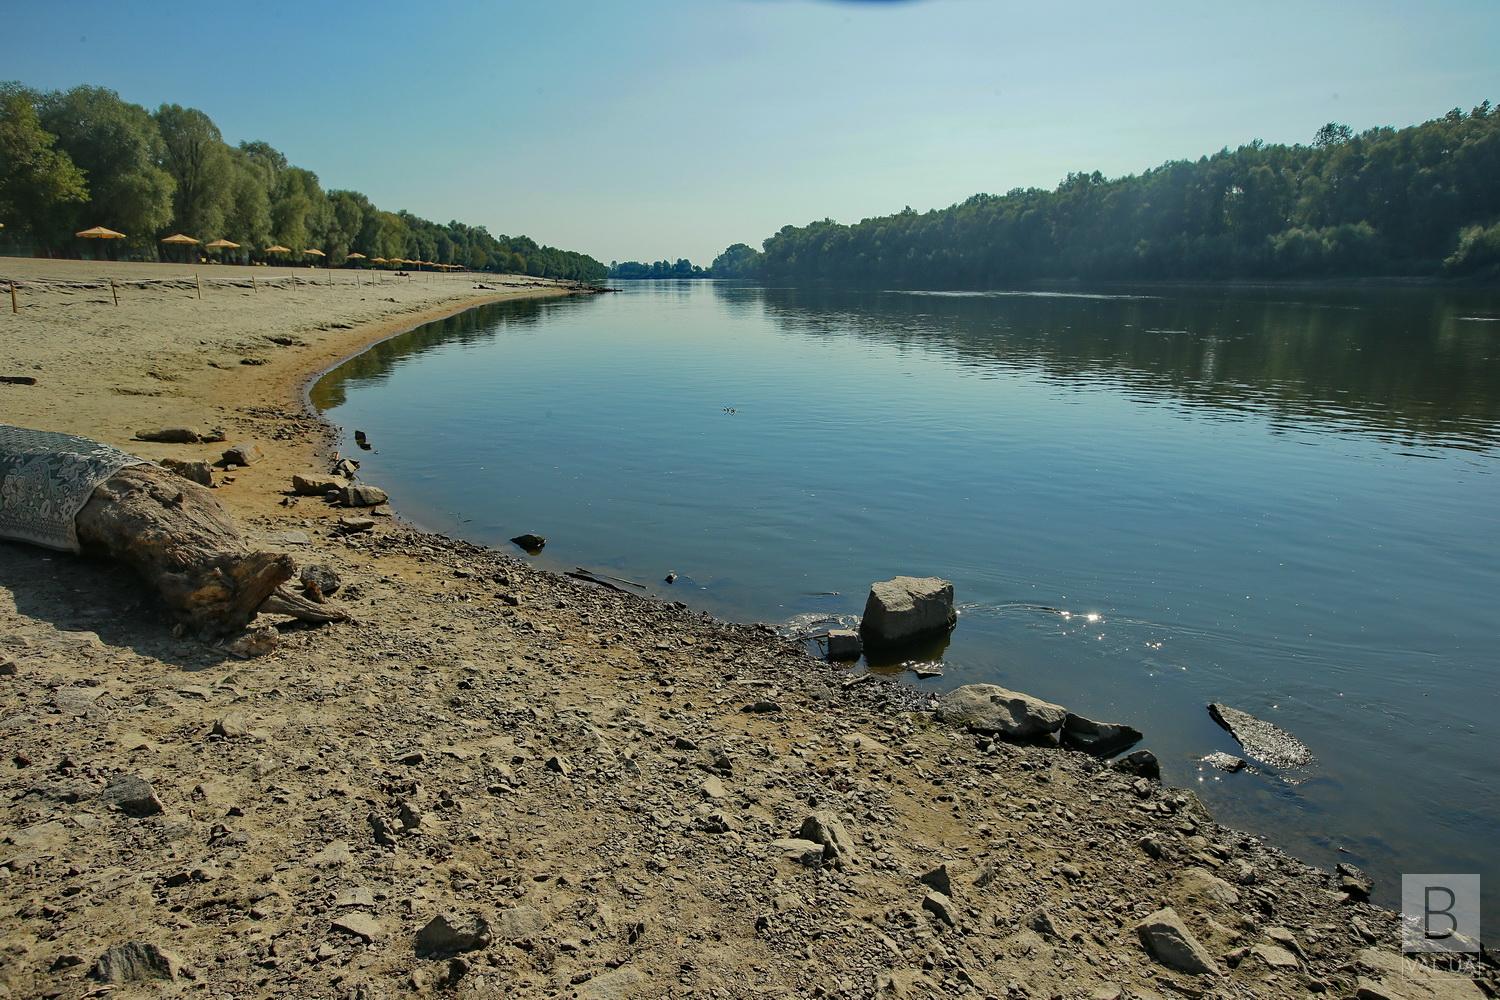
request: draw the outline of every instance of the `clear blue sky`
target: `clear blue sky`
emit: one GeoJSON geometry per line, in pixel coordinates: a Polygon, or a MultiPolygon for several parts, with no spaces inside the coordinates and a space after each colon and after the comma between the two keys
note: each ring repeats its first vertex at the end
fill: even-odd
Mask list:
{"type": "Polygon", "coordinates": [[[186,5],[54,2],[6,4],[6,50],[0,75],[46,89],[100,83],[143,105],[177,102],[208,111],[231,142],[264,138],[330,186],[362,190],[380,205],[443,221],[454,218],[611,259],[688,256],[704,264],[730,242],[758,243],[784,224],[945,206],[977,192],[1054,184],[1071,169],[1119,174],[1253,140],[1306,142],[1321,123],[1408,124],[1500,96],[1500,3],[1495,0],[1222,3],[960,0],[860,3],[825,0],[618,0],[499,3],[494,0],[186,5]]]}

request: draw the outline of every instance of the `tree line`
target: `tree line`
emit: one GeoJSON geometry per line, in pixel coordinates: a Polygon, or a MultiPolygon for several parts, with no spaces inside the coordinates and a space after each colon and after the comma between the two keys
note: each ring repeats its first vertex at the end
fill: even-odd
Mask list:
{"type": "Polygon", "coordinates": [[[630,280],[682,278],[690,279],[705,278],[713,276],[709,270],[693,264],[687,259],[680,258],[674,262],[663,260],[647,263],[636,261],[612,261],[608,269],[608,277],[630,280]]]}
{"type": "Polygon", "coordinates": [[[1034,279],[1156,280],[1412,275],[1500,278],[1500,113],[1486,101],[1466,114],[1457,108],[1440,118],[1407,128],[1377,127],[1356,135],[1347,125],[1324,125],[1309,144],[1266,144],[1259,140],[1192,161],[1171,161],[1136,175],[1105,179],[1099,172],[1070,174],[1054,189],[1014,189],[1004,195],[978,194],[952,207],[920,213],[912,209],[847,225],[827,219],[799,227],[789,225],[764,241],[762,253],[738,243],[713,263],[714,277],[747,276],[776,281],[828,281],[953,288],[983,288],[1034,279]]]}
{"type": "Polygon", "coordinates": [[[471,269],[575,280],[602,280],[607,268],[589,255],[541,245],[526,236],[493,235],[484,227],[453,221],[442,225],[404,211],[383,211],[358,191],[323,188],[316,173],[290,164],[284,155],[265,142],[226,143],[210,116],[197,109],[166,103],[153,112],[101,87],[81,86],[65,91],[39,92],[15,83],[0,83],[0,221],[7,226],[0,234],[11,246],[47,254],[77,249],[74,232],[98,224],[127,234],[130,252],[154,258],[160,237],[178,231],[206,242],[222,238],[242,245],[239,251],[227,250],[225,260],[246,260],[267,246],[281,244],[298,254],[311,247],[322,250],[330,264],[343,264],[351,254],[457,264],[471,269]]]}
{"type": "Polygon", "coordinates": [[[608,277],[629,280],[686,278],[755,278],[759,276],[759,264],[761,253],[743,243],[736,243],[718,255],[708,268],[693,264],[688,259],[680,258],[673,262],[663,260],[647,263],[636,261],[612,261],[608,270],[608,277]]]}

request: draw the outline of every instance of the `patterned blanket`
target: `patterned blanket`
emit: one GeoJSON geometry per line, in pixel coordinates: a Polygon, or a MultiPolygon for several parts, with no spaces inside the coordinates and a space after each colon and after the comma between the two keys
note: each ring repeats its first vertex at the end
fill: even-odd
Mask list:
{"type": "Polygon", "coordinates": [[[146,461],[87,438],[0,424],[0,539],[20,541],[63,551],[80,552],[74,520],[97,486],[123,467],[142,464],[146,461]]]}

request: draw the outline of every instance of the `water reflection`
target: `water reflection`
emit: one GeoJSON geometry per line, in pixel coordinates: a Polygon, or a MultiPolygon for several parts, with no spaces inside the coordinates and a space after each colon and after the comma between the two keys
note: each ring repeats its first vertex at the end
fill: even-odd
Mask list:
{"type": "Polygon", "coordinates": [[[346,400],[346,389],[354,385],[384,381],[402,360],[422,353],[437,346],[451,344],[468,345],[492,341],[508,331],[536,326],[547,308],[565,304],[572,307],[593,302],[593,296],[579,296],[561,300],[519,298],[477,307],[444,319],[424,324],[412,330],[387,339],[339,365],[312,386],[308,397],[319,412],[342,406],[346,400]]]}
{"type": "Polygon", "coordinates": [[[736,311],[756,306],[786,329],[812,337],[872,337],[913,349],[945,353],[980,375],[1022,370],[1066,388],[1113,388],[1140,402],[1171,402],[1210,411],[1199,415],[1232,419],[1249,412],[1267,417],[1277,429],[1368,433],[1397,445],[1486,450],[1500,442],[1500,327],[1478,320],[1500,313],[1500,298],[1483,291],[1434,292],[1430,289],[1297,289],[1176,290],[1172,293],[1068,294],[853,292],[830,289],[765,288],[716,281],[714,294],[736,311]]]}

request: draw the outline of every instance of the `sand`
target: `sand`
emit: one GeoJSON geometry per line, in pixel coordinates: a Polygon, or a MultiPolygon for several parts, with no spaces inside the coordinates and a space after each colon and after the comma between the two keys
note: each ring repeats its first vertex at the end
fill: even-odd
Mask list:
{"type": "MultiPolygon", "coordinates": [[[[120,984],[118,995],[381,997],[444,990],[461,997],[853,996],[1091,997],[1352,995],[1359,983],[1386,996],[1436,995],[1396,972],[1394,915],[1341,893],[1341,882],[1215,821],[1191,793],[1117,771],[1081,753],[1006,744],[937,724],[916,691],[819,663],[772,633],[540,572],[520,557],[421,532],[389,516],[361,535],[339,532],[340,507],[286,496],[293,471],[328,471],[329,433],[301,404],[308,377],[362,346],[418,323],[506,295],[563,295],[557,284],[513,279],[483,292],[469,275],[355,286],[349,273],[297,273],[338,283],[241,287],[286,271],[0,260],[0,282],[17,280],[20,315],[0,312],[0,375],[35,376],[36,386],[0,385],[0,421],[90,435],[150,458],[216,459],[223,445],[143,445],[136,431],[179,424],[260,443],[266,460],[221,476],[215,494],[254,542],[336,570],[352,623],[312,628],[278,620],[279,649],[247,661],[175,629],[126,568],[0,543],[0,996],[81,996],[110,975],[165,977],[120,984]],[[1171,905],[1218,972],[1190,975],[1146,949],[1137,923],[1171,905]],[[427,955],[418,933],[442,914],[475,932],[427,955]],[[798,839],[836,828],[826,849],[798,839]],[[107,280],[126,281],[114,306],[107,280]]],[[[1451,981],[1443,995],[1480,996],[1471,982],[1451,981]]]]}

